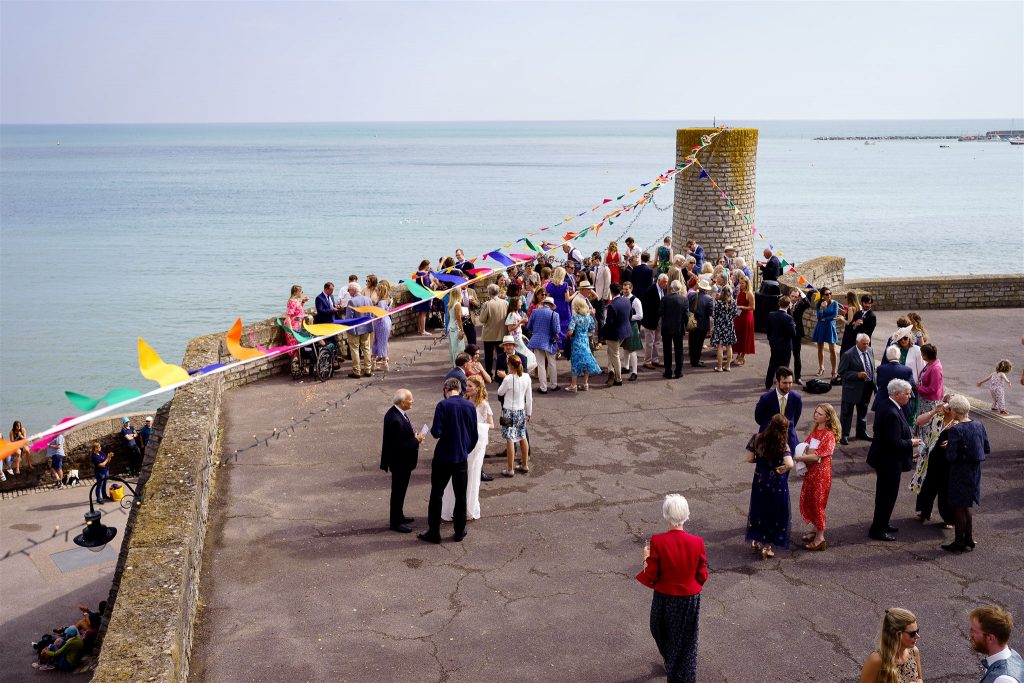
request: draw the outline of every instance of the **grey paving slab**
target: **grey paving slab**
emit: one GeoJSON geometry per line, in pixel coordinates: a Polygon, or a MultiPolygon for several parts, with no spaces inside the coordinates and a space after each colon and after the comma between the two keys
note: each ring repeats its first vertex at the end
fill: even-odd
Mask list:
{"type": "MultiPolygon", "coordinates": [[[[752,556],[743,538],[752,472],[742,455],[768,356],[760,334],[757,353],[746,366],[726,375],[691,369],[677,382],[646,371],[637,383],[575,395],[562,392],[536,397],[531,474],[482,484],[482,519],[470,523],[467,539],[434,545],[386,530],[390,478],[378,469],[381,421],[395,388],[406,386],[415,392],[414,423],[430,420],[448,354],[442,346],[419,355],[415,362],[348,397],[357,383],[345,378],[299,386],[284,378],[250,385],[227,395],[223,450],[227,464],[220,471],[201,589],[203,605],[191,673],[194,681],[279,680],[390,681],[663,681],[664,670],[647,626],[651,593],[635,581],[644,537],[663,530],[659,504],[667,491],[687,495],[693,516],[687,527],[707,540],[711,574],[702,596],[700,668],[701,681],[856,681],[861,663],[874,646],[883,609],[900,604],[917,612],[921,626],[926,681],[976,680],[979,668],[965,641],[964,614],[976,604],[995,600],[1024,616],[1022,434],[1007,422],[984,418],[995,451],[983,470],[983,504],[976,510],[977,551],[951,557],[938,548],[952,533],[913,521],[913,496],[903,489],[893,520],[901,529],[899,542],[887,545],[866,539],[874,484],[863,441],[837,451],[828,513],[830,549],[820,554],[791,549],[766,562],[752,556]]],[[[926,312],[950,381],[959,387],[1003,353],[1024,355],[1019,311],[926,312]]],[[[424,530],[432,441],[427,440],[410,486],[406,510],[424,530]]],[[[412,354],[429,342],[406,337],[393,342],[393,358],[412,354]]],[[[790,482],[793,509],[797,510],[800,480],[790,482]]],[[[502,460],[487,458],[484,469],[496,475],[502,460]]],[[[490,454],[503,449],[498,435],[492,433],[490,454]]],[[[794,537],[804,527],[794,519],[794,537]]]]}

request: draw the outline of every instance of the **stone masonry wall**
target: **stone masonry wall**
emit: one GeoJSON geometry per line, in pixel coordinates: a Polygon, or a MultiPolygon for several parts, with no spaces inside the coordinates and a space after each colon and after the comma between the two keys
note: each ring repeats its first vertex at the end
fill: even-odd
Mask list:
{"type": "MultiPolygon", "coordinates": [[[[754,268],[753,239],[749,225],[743,220],[742,213],[755,218],[756,162],[758,130],[749,128],[728,129],[718,136],[710,146],[699,154],[698,159],[710,176],[733,201],[741,215],[737,216],[707,179],[700,179],[700,169],[693,166],[676,179],[672,229],[673,243],[678,251],[683,251],[686,240],[695,239],[704,249],[707,258],[713,260],[723,253],[726,246],[733,245],[749,267],[754,268]]],[[[676,165],[682,164],[684,159],[700,141],[701,136],[715,133],[715,128],[688,128],[677,130],[676,145],[676,165]]]]}
{"type": "Polygon", "coordinates": [[[848,287],[870,292],[875,299],[875,310],[900,310],[905,311],[943,309],[1024,307],[1024,274],[980,275],[913,278],[882,278],[853,280],[846,283],[848,287]]]}

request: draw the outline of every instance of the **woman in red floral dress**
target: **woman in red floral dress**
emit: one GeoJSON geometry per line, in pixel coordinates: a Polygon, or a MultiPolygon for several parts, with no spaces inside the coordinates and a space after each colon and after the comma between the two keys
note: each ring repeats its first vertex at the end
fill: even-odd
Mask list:
{"type": "Polygon", "coordinates": [[[737,340],[733,347],[735,360],[733,365],[745,365],[745,355],[755,353],[754,318],[755,299],[751,289],[750,279],[742,275],[739,281],[736,299],[737,308],[740,313],[734,322],[736,330],[737,340]]]}
{"type": "Polygon", "coordinates": [[[835,409],[826,402],[818,405],[813,414],[813,427],[805,442],[809,445],[803,453],[793,459],[807,464],[807,470],[801,490],[799,505],[801,515],[806,522],[815,528],[802,536],[806,549],[814,551],[824,550],[828,547],[825,539],[826,517],[825,512],[832,481],[832,456],[836,441],[840,434],[840,424],[835,409]],[[816,441],[817,447],[810,446],[816,441]]]}

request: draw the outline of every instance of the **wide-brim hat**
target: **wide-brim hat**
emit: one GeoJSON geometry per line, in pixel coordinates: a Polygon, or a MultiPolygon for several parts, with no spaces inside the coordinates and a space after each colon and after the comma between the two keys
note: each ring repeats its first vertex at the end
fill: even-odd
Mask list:
{"type": "Polygon", "coordinates": [[[579,285],[579,289],[593,289],[593,285],[588,281],[586,280],[582,280],[579,285]]]}
{"type": "Polygon", "coordinates": [[[731,251],[735,251],[737,250],[735,246],[732,245],[728,245],[724,247],[724,251],[726,252],[731,251]]]}
{"type": "Polygon", "coordinates": [[[892,335],[892,342],[895,343],[899,341],[904,338],[909,338],[913,331],[913,326],[908,326],[906,327],[898,328],[896,332],[892,335]]]}
{"type": "Polygon", "coordinates": [[[502,340],[501,344],[511,344],[515,345],[516,344],[516,340],[515,339],[512,335],[505,335],[502,340]]]}
{"type": "Polygon", "coordinates": [[[544,299],[543,304],[545,305],[556,306],[555,301],[552,297],[548,297],[544,299]]]}
{"type": "Polygon", "coordinates": [[[702,278],[698,278],[697,283],[697,287],[702,290],[709,291],[713,289],[713,287],[709,280],[702,278]]]}

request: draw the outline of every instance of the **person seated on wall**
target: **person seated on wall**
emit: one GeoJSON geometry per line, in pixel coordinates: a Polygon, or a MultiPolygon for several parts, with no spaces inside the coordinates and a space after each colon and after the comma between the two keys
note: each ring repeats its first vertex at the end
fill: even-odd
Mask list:
{"type": "Polygon", "coordinates": [[[765,248],[763,252],[765,264],[757,264],[762,273],[762,280],[760,288],[760,293],[766,295],[773,295],[778,296],[781,292],[778,280],[781,276],[783,271],[780,259],[773,252],[771,248],[765,248]]]}

